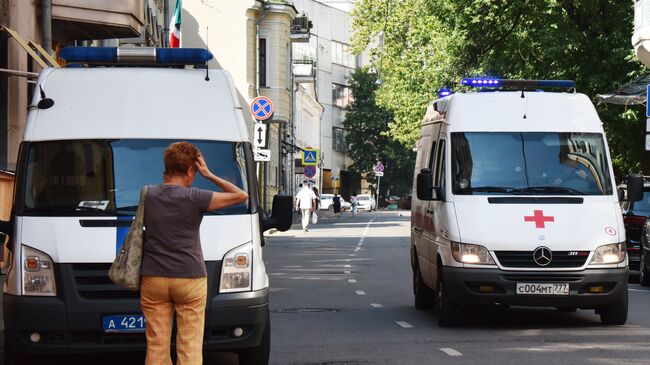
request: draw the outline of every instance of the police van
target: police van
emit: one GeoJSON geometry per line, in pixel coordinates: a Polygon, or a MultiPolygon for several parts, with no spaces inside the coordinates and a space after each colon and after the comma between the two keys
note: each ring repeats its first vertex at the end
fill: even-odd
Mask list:
{"type": "MultiPolygon", "coordinates": [[[[2,222],[2,231],[11,236],[8,248],[11,256],[3,297],[4,305],[5,347],[8,363],[25,364],[27,354],[143,351],[146,345],[144,331],[146,325],[139,305],[139,293],[121,289],[109,280],[107,272],[122,244],[136,210],[141,186],[162,183],[164,149],[173,141],[189,141],[196,145],[215,174],[234,183],[249,194],[250,200],[239,205],[205,214],[199,231],[208,273],[208,292],[204,344],[204,351],[237,351],[242,364],[267,364],[270,350],[269,283],[263,259],[263,232],[272,228],[287,230],[291,223],[292,198],[285,196],[274,197],[272,216],[264,216],[258,204],[258,195],[252,150],[239,99],[230,76],[226,71],[201,69],[213,55],[204,49],[106,48],[71,47],[60,52],[70,67],[43,70],[38,81],[19,154],[11,222],[2,222]]],[[[194,187],[215,190],[215,185],[198,175],[194,187]]]]}
{"type": "MultiPolygon", "coordinates": [[[[628,311],[628,262],[625,246],[625,231],[609,151],[602,124],[592,103],[586,95],[575,93],[575,82],[556,80],[508,80],[479,78],[462,80],[462,85],[479,88],[482,92],[446,94],[429,105],[422,123],[417,155],[412,208],[411,260],[415,306],[420,309],[436,307],[440,326],[457,325],[469,307],[513,306],[555,307],[561,310],[594,309],[604,324],[620,325],[626,323],[628,311]],[[547,88],[560,92],[541,92],[547,88]]],[[[627,199],[638,200],[642,193],[642,177],[630,177],[631,186],[627,199]]]]}

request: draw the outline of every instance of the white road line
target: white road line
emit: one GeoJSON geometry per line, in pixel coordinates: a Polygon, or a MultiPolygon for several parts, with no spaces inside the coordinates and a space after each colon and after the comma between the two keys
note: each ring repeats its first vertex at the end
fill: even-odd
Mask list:
{"type": "Polygon", "coordinates": [[[345,268],[351,268],[351,265],[344,265],[345,268]]]}
{"type": "Polygon", "coordinates": [[[376,303],[371,303],[370,305],[375,308],[382,308],[383,306],[383,305],[376,303]]]}
{"type": "Polygon", "coordinates": [[[345,273],[343,274],[351,274],[351,271],[347,270],[343,272],[345,273]]]}
{"type": "Polygon", "coordinates": [[[407,322],[401,321],[397,321],[396,323],[403,328],[413,328],[413,326],[407,322]]]}
{"type": "Polygon", "coordinates": [[[646,290],[636,289],[628,288],[629,291],[641,292],[650,293],[650,290],[646,290]]]}
{"type": "Polygon", "coordinates": [[[358,248],[354,248],[356,249],[353,251],[358,252],[361,250],[361,247],[356,247],[358,248]]]}
{"type": "Polygon", "coordinates": [[[356,290],[356,294],[362,296],[362,295],[366,295],[365,291],[358,290],[357,292],[356,290]]]}
{"type": "Polygon", "coordinates": [[[453,357],[454,356],[462,356],[462,353],[454,349],[450,348],[438,348],[443,352],[444,352],[448,355],[453,357]]]}
{"type": "Polygon", "coordinates": [[[354,279],[348,279],[348,282],[351,283],[355,283],[358,282],[354,279]]]}
{"type": "Polygon", "coordinates": [[[355,255],[357,254],[351,254],[348,256],[353,257],[357,256],[355,255]]]}

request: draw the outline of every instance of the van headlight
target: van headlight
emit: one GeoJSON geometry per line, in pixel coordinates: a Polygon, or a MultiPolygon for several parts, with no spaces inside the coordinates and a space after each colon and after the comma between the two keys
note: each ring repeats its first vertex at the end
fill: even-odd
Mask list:
{"type": "Polygon", "coordinates": [[[22,245],[22,252],[23,264],[21,265],[23,286],[22,294],[26,296],[56,296],[56,286],[52,259],[46,254],[40,251],[24,245],[22,245]]]}
{"type": "Polygon", "coordinates": [[[626,255],[626,247],[625,243],[618,243],[616,244],[611,244],[599,246],[596,250],[589,265],[613,264],[624,262],[626,255]]]}
{"type": "Polygon", "coordinates": [[[495,263],[491,256],[489,252],[484,246],[472,244],[467,244],[455,242],[452,242],[451,247],[452,255],[457,262],[468,264],[495,265],[495,263]]]}
{"type": "Polygon", "coordinates": [[[252,287],[252,243],[248,243],[237,247],[227,253],[223,258],[219,293],[226,293],[246,291],[250,291],[252,287]]]}

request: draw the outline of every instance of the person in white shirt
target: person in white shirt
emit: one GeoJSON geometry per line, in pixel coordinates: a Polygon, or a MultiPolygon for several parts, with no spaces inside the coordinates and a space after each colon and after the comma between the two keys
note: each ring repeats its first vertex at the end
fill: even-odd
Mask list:
{"type": "Polygon", "coordinates": [[[307,232],[311,214],[312,211],[316,209],[316,196],[312,190],[306,185],[304,185],[301,190],[297,193],[296,198],[296,209],[302,211],[302,226],[304,231],[307,232]]]}

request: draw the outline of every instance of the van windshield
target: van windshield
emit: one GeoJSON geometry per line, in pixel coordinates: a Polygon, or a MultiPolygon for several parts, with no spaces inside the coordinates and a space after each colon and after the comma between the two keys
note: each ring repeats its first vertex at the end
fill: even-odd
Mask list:
{"type": "Polygon", "coordinates": [[[612,187],[605,146],[602,134],[592,133],[509,132],[504,133],[488,132],[468,132],[466,133],[452,133],[452,184],[454,194],[471,195],[612,195],[612,187]]]}
{"type": "MultiPolygon", "coordinates": [[[[49,216],[62,215],[87,216],[98,215],[133,215],[138,205],[141,188],[145,185],[154,185],[162,183],[164,169],[163,154],[165,148],[175,141],[171,140],[129,139],[119,140],[81,140],[30,142],[25,160],[27,164],[24,185],[24,193],[18,204],[18,209],[26,215],[45,215],[49,216]]],[[[249,191],[246,170],[246,160],[243,143],[206,141],[189,141],[199,148],[212,172],[236,185],[245,191],[249,191]]],[[[248,202],[225,209],[207,213],[223,215],[245,214],[250,211],[248,202]]],[[[218,187],[197,173],[193,186],[204,189],[220,191],[218,187]]]]}

